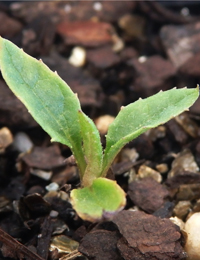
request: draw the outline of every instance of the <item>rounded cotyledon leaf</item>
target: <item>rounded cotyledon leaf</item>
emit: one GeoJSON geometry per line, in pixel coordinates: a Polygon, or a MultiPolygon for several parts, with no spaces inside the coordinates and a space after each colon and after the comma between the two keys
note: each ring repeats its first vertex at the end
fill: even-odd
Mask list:
{"type": "Polygon", "coordinates": [[[140,99],[134,103],[130,104],[123,108],[121,110],[115,119],[110,125],[108,131],[106,139],[106,147],[104,152],[103,165],[101,176],[104,177],[106,176],[107,172],[113,161],[116,156],[123,147],[126,144],[131,141],[135,138],[149,129],[165,123],[182,112],[188,109],[197,99],[199,95],[199,87],[193,89],[181,88],[183,89],[176,89],[176,88],[166,91],[162,91],[152,96],[145,99],[140,99]]]}
{"type": "Polygon", "coordinates": [[[72,190],[70,197],[71,197],[71,202],[78,215],[84,220],[87,220],[93,222],[100,221],[98,220],[112,218],[112,216],[118,212],[123,209],[126,203],[125,193],[116,182],[105,178],[98,178],[93,181],[91,186],[80,189],[76,189],[72,190]]]}
{"type": "Polygon", "coordinates": [[[18,98],[22,101],[34,118],[51,137],[52,141],[56,141],[64,144],[70,147],[77,161],[81,175],[84,171],[86,166],[82,148],[82,139],[80,133],[80,127],[79,123],[78,112],[80,109],[80,104],[76,94],[72,92],[68,85],[55,73],[50,70],[43,62],[35,59],[24,52],[11,42],[0,37],[0,66],[3,77],[10,88],[18,98]]]}

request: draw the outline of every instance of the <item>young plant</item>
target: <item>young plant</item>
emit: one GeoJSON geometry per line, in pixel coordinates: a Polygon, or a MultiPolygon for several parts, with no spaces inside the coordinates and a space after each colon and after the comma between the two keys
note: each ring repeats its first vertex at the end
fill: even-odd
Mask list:
{"type": "Polygon", "coordinates": [[[71,150],[76,160],[79,169],[81,184],[81,188],[72,190],[71,195],[71,202],[78,215],[85,220],[93,221],[97,221],[105,217],[109,217],[124,207],[126,202],[124,191],[118,186],[116,182],[105,178],[108,171],[115,157],[126,144],[149,129],[164,123],[186,110],[195,102],[199,94],[198,86],[196,89],[174,89],[159,93],[146,99],[140,99],[134,103],[122,108],[114,121],[109,127],[106,139],[106,149],[103,151],[98,130],[92,120],[83,113],[77,96],[62,79],[58,76],[56,72],[52,72],[43,62],[35,59],[25,53],[11,42],[0,37],[0,65],[2,74],[7,84],[14,93],[25,105],[34,118],[51,137],[51,142],[59,142],[68,146],[71,150]]]}

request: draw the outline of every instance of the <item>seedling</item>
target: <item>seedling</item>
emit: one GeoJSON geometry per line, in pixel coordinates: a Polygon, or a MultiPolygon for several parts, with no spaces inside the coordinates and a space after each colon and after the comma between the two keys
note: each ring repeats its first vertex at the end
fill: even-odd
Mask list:
{"type": "Polygon", "coordinates": [[[114,121],[109,127],[106,137],[106,148],[103,150],[100,140],[100,135],[93,121],[83,113],[77,96],[63,80],[58,76],[56,72],[52,72],[41,60],[39,61],[28,55],[8,40],[0,38],[0,64],[2,74],[7,84],[14,93],[25,105],[34,118],[51,137],[51,142],[59,142],[68,146],[71,150],[75,158],[79,169],[81,184],[81,188],[72,190],[71,195],[71,202],[78,215],[84,220],[97,221],[105,217],[111,216],[124,207],[126,202],[124,191],[119,187],[115,181],[106,179],[106,175],[115,157],[126,144],[149,129],[164,123],[186,110],[195,102],[199,94],[198,86],[196,89],[173,89],[163,92],[162,91],[146,99],[140,99],[134,103],[122,108],[114,121]]]}

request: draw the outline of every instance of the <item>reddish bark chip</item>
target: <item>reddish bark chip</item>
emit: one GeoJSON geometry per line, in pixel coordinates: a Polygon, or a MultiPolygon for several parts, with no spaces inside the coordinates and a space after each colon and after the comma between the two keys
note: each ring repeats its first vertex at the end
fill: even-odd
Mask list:
{"type": "Polygon", "coordinates": [[[105,230],[96,230],[87,234],[82,240],[79,247],[79,251],[83,254],[94,260],[100,260],[104,259],[109,260],[120,260],[124,259],[119,255],[117,248],[117,242],[120,236],[115,232],[113,232],[105,230]]]}
{"type": "Polygon", "coordinates": [[[135,205],[136,205],[145,211],[149,213],[152,213],[157,210],[164,204],[164,200],[168,195],[169,194],[166,188],[162,185],[151,178],[144,178],[144,179],[130,183],[129,188],[128,194],[135,205]]]}
{"type": "Polygon", "coordinates": [[[179,70],[181,73],[190,77],[199,77],[200,75],[200,52],[198,53],[187,60],[179,69],[179,70]]]}
{"type": "Polygon", "coordinates": [[[138,59],[133,59],[129,61],[129,64],[133,67],[136,72],[136,76],[134,84],[135,89],[138,90],[144,90],[146,93],[146,95],[150,95],[155,94],[155,92],[162,88],[163,90],[163,86],[168,79],[176,75],[176,70],[172,63],[169,61],[162,58],[161,56],[156,55],[150,57],[143,61],[139,61],[138,59]]]}
{"type": "Polygon", "coordinates": [[[166,201],[163,206],[153,213],[154,216],[162,218],[170,218],[172,216],[173,212],[173,211],[175,204],[174,202],[166,201]]]}
{"type": "Polygon", "coordinates": [[[0,124],[8,126],[13,126],[21,128],[25,127],[26,128],[30,127],[34,127],[38,125],[36,122],[28,112],[26,108],[12,92],[2,80],[0,80],[0,124]]]}
{"type": "Polygon", "coordinates": [[[57,27],[57,31],[60,35],[64,37],[66,44],[78,45],[82,45],[90,47],[101,46],[99,45],[110,43],[112,40],[111,33],[113,30],[112,26],[108,23],[101,22],[83,21],[78,21],[72,22],[64,21],[60,23],[59,23],[57,27]]]}
{"type": "Polygon", "coordinates": [[[150,159],[154,156],[155,152],[154,146],[152,141],[151,141],[149,137],[143,134],[139,136],[131,142],[133,147],[134,147],[142,159],[143,158],[150,159]]]}
{"type": "Polygon", "coordinates": [[[52,146],[45,148],[40,147],[36,147],[31,151],[33,152],[24,155],[21,159],[23,161],[30,167],[41,169],[50,170],[54,168],[59,167],[65,165],[64,158],[65,157],[61,156],[59,148],[56,146],[52,146]]]}
{"type": "Polygon", "coordinates": [[[169,129],[171,133],[174,137],[177,142],[183,144],[185,144],[188,140],[188,136],[187,134],[181,126],[177,123],[175,119],[171,119],[171,120],[166,123],[168,124],[166,124],[169,129]]]}
{"type": "Polygon", "coordinates": [[[56,30],[55,24],[52,20],[52,18],[47,15],[41,14],[40,14],[23,29],[23,33],[20,34],[19,38],[21,42],[21,46],[25,52],[26,52],[30,55],[36,57],[43,55],[47,56],[52,48],[53,43],[55,35],[55,28],[56,30]]]}
{"type": "Polygon", "coordinates": [[[177,173],[177,174],[172,177],[168,178],[165,183],[169,188],[170,189],[176,189],[180,187],[180,186],[186,184],[184,185],[191,184],[200,184],[200,174],[188,171],[182,169],[182,170],[177,173]]]}
{"type": "MultiPolygon", "coordinates": [[[[200,29],[199,31],[200,26],[200,22],[196,22],[198,23],[194,23],[186,25],[170,25],[164,26],[161,30],[161,34],[160,34],[163,44],[168,55],[171,61],[172,61],[176,68],[180,68],[184,64],[189,61],[191,57],[195,57],[199,52],[200,54],[200,29]]],[[[192,74],[195,74],[196,69],[195,64],[192,63],[192,67],[188,68],[189,69],[188,74],[192,74]],[[192,70],[194,71],[191,73],[191,69],[192,70]]],[[[184,71],[184,73],[187,73],[186,68],[185,66],[184,71]]]]}
{"type": "Polygon", "coordinates": [[[114,53],[111,47],[103,47],[101,48],[90,50],[87,51],[87,60],[91,63],[96,67],[101,69],[105,69],[114,65],[118,64],[120,61],[120,59],[118,55],[114,53]]]}
{"type": "Polygon", "coordinates": [[[138,58],[138,54],[137,50],[132,47],[126,47],[120,52],[120,56],[123,61],[126,61],[130,59],[138,58]]]}
{"type": "Polygon", "coordinates": [[[4,12],[0,12],[0,25],[1,23],[0,30],[0,35],[3,37],[10,38],[14,36],[22,30],[23,26],[20,22],[8,16],[4,12]]]}
{"type": "Polygon", "coordinates": [[[123,238],[119,240],[117,245],[119,250],[121,254],[125,260],[142,260],[149,259],[153,260],[176,259],[182,259],[184,256],[184,252],[182,247],[180,243],[181,235],[179,229],[179,227],[174,224],[168,219],[161,219],[157,217],[150,215],[144,213],[139,211],[135,212],[131,211],[122,211],[115,217],[114,217],[113,221],[117,226],[120,232],[123,236],[123,238]]]}

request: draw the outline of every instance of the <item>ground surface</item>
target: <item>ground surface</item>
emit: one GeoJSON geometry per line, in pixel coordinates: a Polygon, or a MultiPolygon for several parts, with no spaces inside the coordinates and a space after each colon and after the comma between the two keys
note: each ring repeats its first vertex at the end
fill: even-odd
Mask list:
{"type": "MultiPolygon", "coordinates": [[[[70,149],[60,144],[51,144],[49,136],[37,125],[25,108],[14,96],[1,78],[0,83],[0,236],[1,247],[0,259],[53,259],[129,260],[158,259],[185,259],[186,255],[184,250],[185,236],[180,230],[189,216],[194,212],[200,212],[200,176],[199,172],[200,160],[200,100],[187,112],[167,123],[141,136],[129,144],[117,158],[110,174],[111,178],[115,178],[127,194],[127,207],[111,220],[95,224],[82,221],[72,208],[69,199],[70,190],[80,184],[76,168],[64,160],[70,156],[70,149]],[[173,217],[178,225],[173,224],[169,217],[173,217]]],[[[104,2],[73,1],[27,2],[0,3],[0,35],[12,41],[29,54],[44,61],[52,70],[56,70],[59,74],[79,96],[83,110],[96,122],[100,116],[109,115],[115,117],[121,106],[156,93],[161,89],[166,90],[175,87],[195,87],[200,77],[200,21],[199,15],[200,3],[193,1],[164,2],[161,6],[158,2],[128,1],[104,2]],[[86,57],[79,60],[79,67],[75,67],[71,57],[73,49],[79,46],[86,57]]],[[[103,144],[106,128],[99,126],[103,144]]]]}

